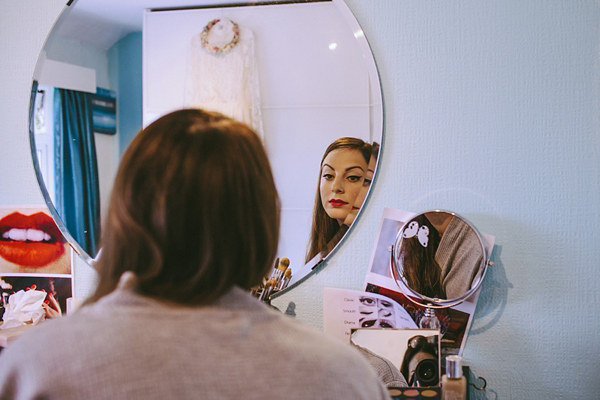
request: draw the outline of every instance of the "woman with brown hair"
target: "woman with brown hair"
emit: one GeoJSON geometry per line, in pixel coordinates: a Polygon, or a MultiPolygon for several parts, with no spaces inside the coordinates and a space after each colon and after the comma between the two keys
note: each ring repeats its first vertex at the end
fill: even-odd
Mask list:
{"type": "Polygon", "coordinates": [[[136,137],[126,152],[118,172],[103,233],[101,254],[96,266],[99,276],[97,289],[85,305],[72,315],[43,323],[11,344],[0,356],[0,391],[2,399],[30,398],[73,399],[118,398],[297,399],[320,398],[384,399],[388,395],[364,358],[349,347],[325,336],[258,301],[247,291],[268,273],[275,256],[279,230],[279,201],[268,160],[260,139],[249,127],[219,114],[195,110],[180,110],[158,119],[136,137]]]}
{"type": "Polygon", "coordinates": [[[323,156],[319,172],[319,181],[315,198],[309,247],[305,261],[308,262],[319,253],[324,255],[331,251],[348,228],[344,223],[347,217],[351,212],[358,196],[362,190],[371,157],[372,145],[357,138],[345,137],[336,140],[328,146],[323,156]]]}
{"type": "Polygon", "coordinates": [[[442,284],[441,269],[435,257],[440,241],[440,234],[425,214],[421,214],[408,222],[402,232],[402,244],[399,252],[403,273],[403,277],[409,287],[414,291],[428,297],[434,298],[445,299],[446,298],[442,284]]]}

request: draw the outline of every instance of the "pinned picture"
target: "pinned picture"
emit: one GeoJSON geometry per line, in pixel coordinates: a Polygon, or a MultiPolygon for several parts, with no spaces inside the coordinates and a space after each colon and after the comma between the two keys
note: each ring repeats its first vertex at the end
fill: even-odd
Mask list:
{"type": "Polygon", "coordinates": [[[401,373],[405,383],[399,386],[424,387],[438,386],[440,379],[440,334],[438,330],[418,329],[368,329],[360,328],[352,330],[350,341],[354,345],[367,350],[392,364],[391,368],[395,368],[401,373]]]}
{"type": "Polygon", "coordinates": [[[53,220],[48,210],[43,206],[14,206],[12,207],[0,207],[0,273],[28,273],[51,274],[71,274],[71,248],[53,220]]]}
{"type": "MultiPolygon", "coordinates": [[[[22,315],[12,316],[12,319],[27,320],[22,316],[27,313],[35,314],[33,313],[43,314],[44,319],[55,318],[65,315],[67,311],[67,299],[72,297],[72,279],[69,277],[52,277],[32,275],[21,275],[17,276],[0,276],[0,296],[5,310],[10,308],[8,306],[9,301],[12,305],[12,313],[19,313],[22,315]],[[34,293],[37,296],[27,296],[34,293]],[[39,303],[38,307],[33,306],[39,303]]],[[[7,316],[3,315],[4,324],[7,324],[7,316]]]]}

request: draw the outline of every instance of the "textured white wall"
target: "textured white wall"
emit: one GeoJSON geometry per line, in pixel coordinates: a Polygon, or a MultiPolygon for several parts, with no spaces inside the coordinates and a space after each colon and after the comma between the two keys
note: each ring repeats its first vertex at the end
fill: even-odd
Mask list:
{"type": "MultiPolygon", "coordinates": [[[[381,167],[373,195],[348,240],[320,272],[276,302],[283,309],[293,301],[298,317],[320,328],[322,287],[361,288],[383,207],[387,206],[417,211],[432,207],[451,209],[469,218],[482,231],[496,236],[495,265],[489,270],[465,353],[466,363],[489,381],[484,393],[471,393],[474,398],[499,399],[598,398],[600,365],[598,302],[600,218],[598,78],[599,10],[598,1],[500,0],[490,3],[472,0],[425,1],[420,0],[347,0],[371,43],[380,70],[385,98],[386,130],[381,167]]],[[[0,169],[0,204],[30,204],[42,201],[30,162],[27,128],[28,92],[37,54],[63,2],[56,0],[0,0],[0,169]]],[[[86,267],[76,269],[87,278],[86,267]]]]}

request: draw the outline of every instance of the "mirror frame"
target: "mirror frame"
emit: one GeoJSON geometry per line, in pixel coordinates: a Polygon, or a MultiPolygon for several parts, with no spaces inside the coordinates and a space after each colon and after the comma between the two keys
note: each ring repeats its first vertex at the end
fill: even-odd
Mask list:
{"type": "MultiPolygon", "coordinates": [[[[71,235],[61,217],[59,216],[57,211],[45,184],[40,166],[40,161],[38,158],[36,149],[34,125],[34,118],[33,114],[35,110],[35,102],[37,90],[37,83],[34,81],[32,85],[29,109],[29,138],[33,165],[38,184],[46,205],[56,225],[73,250],[89,265],[94,267],[95,259],[90,256],[71,235]]],[[[65,11],[63,11],[55,23],[59,21],[62,15],[65,11]]],[[[75,266],[72,264],[72,273],[75,266]]]]}
{"type": "MultiPolygon", "coordinates": [[[[369,104],[370,109],[379,108],[378,112],[371,116],[375,122],[375,126],[381,126],[381,131],[375,132],[380,136],[378,160],[375,167],[373,178],[362,207],[354,221],[333,248],[325,255],[319,254],[307,263],[303,262],[301,267],[295,272],[287,288],[275,294],[274,297],[296,286],[311,275],[343,244],[362,214],[364,206],[368,204],[380,167],[381,157],[385,139],[385,111],[381,80],[372,50],[358,21],[344,0],[330,0],[337,8],[348,27],[354,34],[359,51],[363,56],[363,60],[371,83],[370,88],[374,101],[369,104]]],[[[89,265],[93,267],[101,251],[101,247],[95,258],[91,257],[72,236],[57,211],[44,181],[36,149],[34,125],[33,123],[35,106],[35,98],[36,81],[32,85],[32,89],[29,107],[29,135],[33,166],[42,195],[51,215],[59,229],[75,252],[89,265]]],[[[67,3],[63,9],[48,33],[42,49],[46,46],[51,34],[72,11],[71,3],[67,3]]],[[[275,1],[270,3],[276,4],[281,2],[275,1]]],[[[36,69],[39,68],[39,57],[36,69]]],[[[303,3],[291,1],[288,3],[303,3]]],[[[250,1],[251,5],[257,5],[250,1]]]]}
{"type": "Polygon", "coordinates": [[[470,221],[458,214],[450,211],[437,209],[435,210],[429,210],[416,214],[412,217],[399,229],[393,244],[391,247],[389,264],[392,276],[397,285],[407,298],[416,304],[428,308],[432,308],[439,309],[451,307],[461,303],[470,297],[480,288],[485,276],[489,262],[489,258],[482,235],[470,221]],[[478,270],[474,277],[469,290],[459,297],[452,299],[441,299],[433,298],[423,295],[409,287],[400,273],[399,260],[396,256],[396,250],[401,247],[404,230],[413,219],[419,216],[434,212],[437,213],[445,213],[459,218],[469,226],[475,234],[481,247],[482,255],[482,260],[478,270]]]}

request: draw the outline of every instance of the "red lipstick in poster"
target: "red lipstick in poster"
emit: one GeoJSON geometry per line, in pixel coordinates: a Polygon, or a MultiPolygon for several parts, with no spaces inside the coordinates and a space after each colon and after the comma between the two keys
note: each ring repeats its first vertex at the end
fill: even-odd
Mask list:
{"type": "Polygon", "coordinates": [[[50,216],[42,212],[27,216],[17,212],[13,212],[0,220],[0,257],[12,263],[27,267],[42,267],[60,259],[66,251],[66,241],[50,216]]]}

